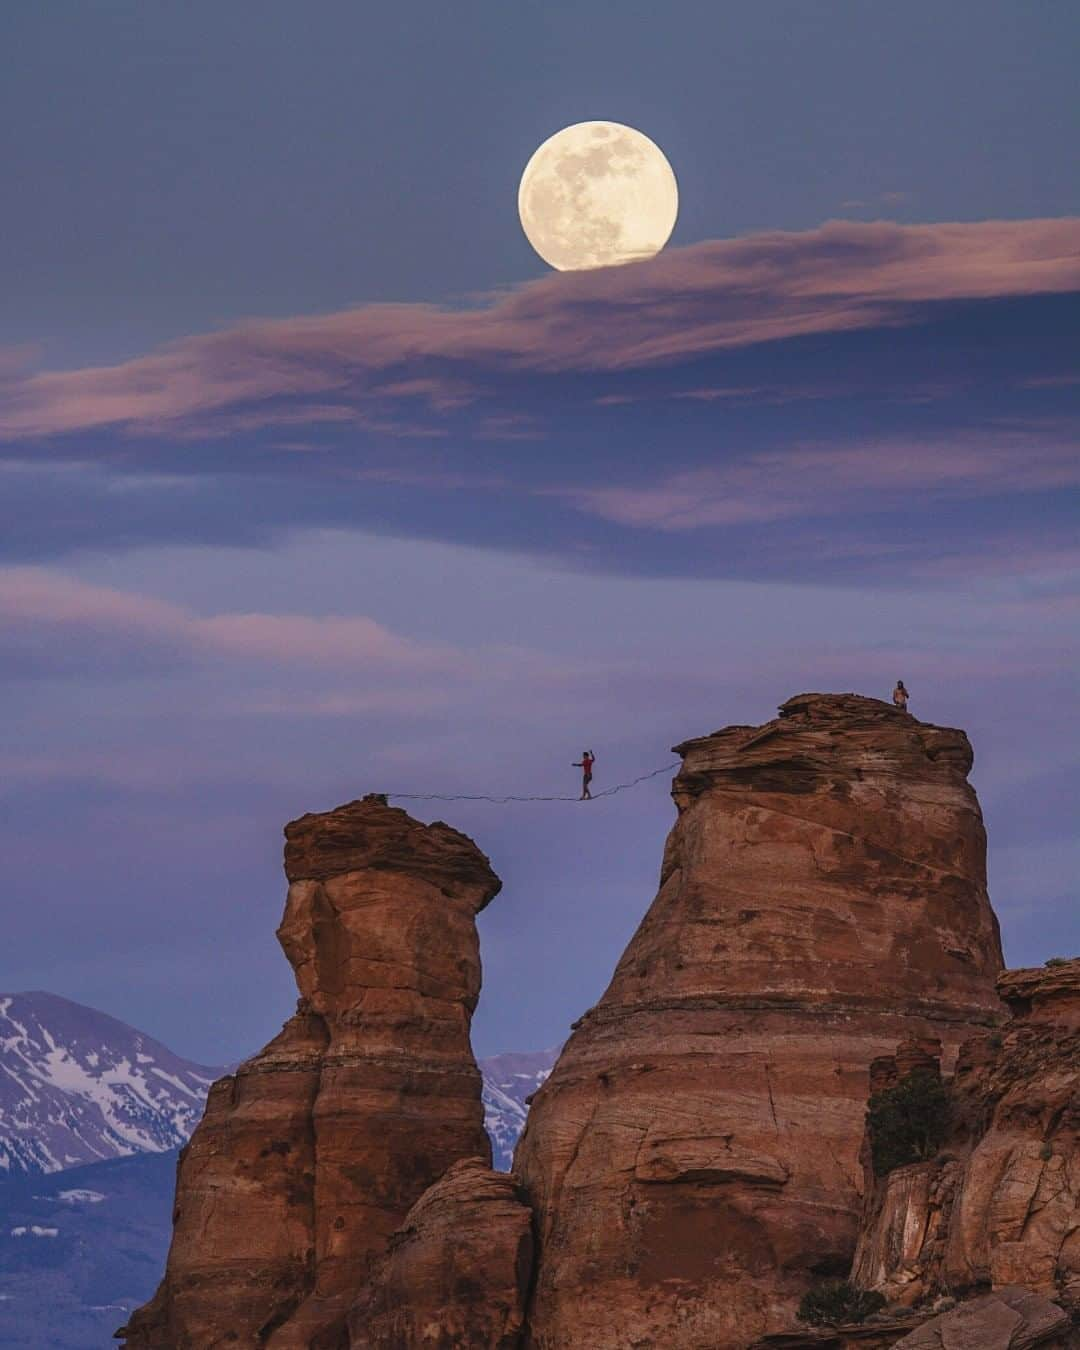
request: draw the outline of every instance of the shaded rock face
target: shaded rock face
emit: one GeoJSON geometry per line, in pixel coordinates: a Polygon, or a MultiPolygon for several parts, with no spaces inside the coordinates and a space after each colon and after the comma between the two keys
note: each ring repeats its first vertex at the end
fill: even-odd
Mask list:
{"type": "Polygon", "coordinates": [[[519,1197],[512,1176],[490,1170],[481,1159],[467,1159],[455,1164],[413,1207],[400,1230],[391,1238],[390,1253],[349,1316],[351,1350],[462,1349],[513,1350],[520,1344],[533,1257],[531,1212],[519,1197]]]}
{"type": "Polygon", "coordinates": [[[1006,972],[997,985],[1015,1015],[1000,1031],[964,1044],[952,1081],[953,1123],[951,1135],[937,1159],[896,1169],[872,1187],[852,1274],[854,1282],[910,1304],[939,1294],[1018,1285],[1057,1298],[1080,1314],[1080,959],[1059,966],[1006,972]]]}
{"type": "Polygon", "coordinates": [[[993,982],[1002,966],[998,932],[985,887],[985,838],[977,800],[966,779],[973,757],[964,733],[923,724],[879,701],[855,696],[804,695],[783,705],[780,717],[763,727],[733,727],[677,747],[685,760],[672,788],[679,814],[665,850],[659,894],[632,940],[601,1002],[584,1017],[534,1104],[514,1162],[537,1215],[539,1267],[530,1309],[528,1345],[546,1350],[619,1350],[630,1345],[732,1350],[793,1324],[797,1300],[814,1279],[847,1274],[855,1244],[863,1185],[860,1161],[868,1064],[906,1038],[941,1039],[950,1062],[960,1041],[1002,1015],[993,982]]]}
{"type": "Polygon", "coordinates": [[[212,1088],[205,1116],[180,1160],[173,1239],[164,1280],[152,1302],[133,1316],[126,1330],[127,1345],[142,1350],[210,1350],[219,1346],[304,1350],[345,1344],[345,1312],[412,1205],[457,1159],[475,1155],[491,1160],[483,1122],[480,1076],[470,1049],[469,1029],[481,982],[475,917],[501,885],[473,842],[441,823],[425,827],[400,810],[368,798],[320,815],[307,815],[286,827],[285,867],[290,885],[279,940],[295,971],[301,995],[296,1014],[267,1048],[212,1088]]]}

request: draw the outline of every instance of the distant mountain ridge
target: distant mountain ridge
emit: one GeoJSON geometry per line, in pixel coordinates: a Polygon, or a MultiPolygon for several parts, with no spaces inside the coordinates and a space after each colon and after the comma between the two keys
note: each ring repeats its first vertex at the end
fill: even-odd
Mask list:
{"type": "Polygon", "coordinates": [[[209,1085],[227,1069],[203,1065],[181,1058],[155,1039],[104,1013],[48,992],[0,995],[0,1178],[50,1172],[137,1153],[161,1152],[184,1144],[201,1116],[209,1085]]]}
{"type": "MultiPolygon", "coordinates": [[[[50,1173],[133,1154],[166,1151],[184,1145],[200,1119],[210,1083],[230,1071],[230,1066],[206,1066],[181,1058],[152,1037],[105,1013],[51,993],[38,991],[0,996],[0,1181],[38,1173],[50,1173]]],[[[558,1047],[537,1052],[505,1053],[481,1060],[485,1125],[492,1142],[494,1167],[508,1171],[528,1112],[526,1100],[547,1078],[558,1054],[558,1047]]]]}

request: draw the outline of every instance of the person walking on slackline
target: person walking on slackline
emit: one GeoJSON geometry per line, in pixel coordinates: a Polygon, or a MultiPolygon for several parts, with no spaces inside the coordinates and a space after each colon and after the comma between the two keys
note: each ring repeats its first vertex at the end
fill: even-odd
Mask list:
{"type": "Polygon", "coordinates": [[[892,696],[893,701],[895,706],[902,711],[906,712],[909,694],[902,680],[898,680],[892,696]]]}
{"type": "Polygon", "coordinates": [[[590,784],[592,777],[592,767],[596,757],[591,750],[585,750],[583,754],[583,759],[579,762],[573,762],[573,767],[581,767],[583,771],[583,781],[582,792],[580,800],[591,800],[590,784]]]}

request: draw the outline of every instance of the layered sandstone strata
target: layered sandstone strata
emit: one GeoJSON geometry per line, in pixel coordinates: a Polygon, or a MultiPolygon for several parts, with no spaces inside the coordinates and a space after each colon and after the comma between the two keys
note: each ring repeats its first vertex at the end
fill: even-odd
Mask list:
{"type": "Polygon", "coordinates": [[[519,1197],[513,1177],[492,1171],[479,1159],[466,1159],[454,1165],[413,1207],[401,1229],[391,1238],[390,1253],[350,1313],[350,1350],[511,1350],[520,1344],[533,1258],[531,1212],[519,1197]]]}
{"type": "Polygon", "coordinates": [[[1014,1018],[995,1033],[964,1045],[951,1085],[952,1130],[938,1157],[895,1169],[872,1186],[852,1277],[861,1287],[878,1289],[892,1300],[920,1303],[944,1292],[954,1294],[1019,1285],[1058,1299],[1080,1314],[1080,959],[1047,967],[1006,972],[997,985],[1014,1018]]]}
{"type": "Polygon", "coordinates": [[[1002,965],[998,934],[985,886],[985,839],[978,803],[967,778],[973,755],[963,732],[927,725],[875,699],[806,694],[792,700],[764,727],[733,727],[676,747],[684,762],[672,789],[679,815],[666,845],[659,892],[599,1004],[583,1018],[535,1103],[514,1163],[538,1217],[539,1267],[529,1318],[529,1345],[544,1350],[622,1350],[628,1346],[738,1350],[762,1334],[791,1326],[798,1299],[814,1279],[848,1274],[861,1209],[861,1153],[868,1064],[906,1038],[940,1039],[950,1060],[960,1041],[1001,1016],[994,981],[1002,965]]]}
{"type": "Polygon", "coordinates": [[[481,984],[475,916],[500,889],[488,861],[468,838],[440,822],[427,827],[378,799],[366,799],[320,815],[306,815],[286,827],[285,867],[290,886],[278,937],[295,973],[301,996],[297,1013],[271,1045],[213,1088],[204,1119],[180,1159],[173,1240],[163,1283],[151,1303],[133,1315],[126,1330],[127,1345],[142,1350],[211,1350],[218,1346],[304,1350],[345,1345],[345,1313],[413,1204],[456,1160],[473,1155],[491,1161],[481,1105],[481,1081],[470,1047],[469,1028],[481,984]]]}

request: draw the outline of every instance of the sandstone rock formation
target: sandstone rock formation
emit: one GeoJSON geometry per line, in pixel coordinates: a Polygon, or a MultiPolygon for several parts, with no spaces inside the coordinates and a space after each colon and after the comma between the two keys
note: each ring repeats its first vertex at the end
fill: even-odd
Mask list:
{"type": "Polygon", "coordinates": [[[1058,1298],[1080,1313],[1080,959],[1054,966],[1006,972],[997,987],[1015,1016],[1000,1031],[965,1044],[952,1081],[953,1129],[938,1158],[897,1168],[870,1188],[866,1219],[853,1270],[853,1280],[862,1287],[878,1289],[891,1299],[914,1303],[944,1292],[954,1294],[1019,1285],[1058,1298]]]}
{"type": "Polygon", "coordinates": [[[950,1065],[960,1041],[1001,1016],[993,982],[1001,967],[1000,941],[985,889],[985,838],[977,800],[966,779],[973,755],[963,732],[923,724],[876,699],[806,694],[789,701],[765,727],[732,727],[676,748],[685,758],[672,790],[679,814],[665,849],[659,894],[631,942],[602,1001],[583,1018],[535,1102],[514,1163],[537,1215],[539,1249],[527,1344],[537,1350],[624,1350],[631,1346],[694,1350],[741,1350],[759,1335],[792,1326],[799,1296],[820,1275],[846,1275],[855,1245],[862,1190],[860,1160],[867,1065],[906,1038],[941,1039],[950,1065]]]}
{"type": "Polygon", "coordinates": [[[520,1344],[533,1258],[531,1212],[518,1196],[513,1177],[488,1169],[479,1158],[457,1162],[411,1209],[402,1228],[391,1238],[390,1252],[378,1274],[354,1306],[349,1319],[350,1350],[512,1350],[520,1344]]]}
{"type": "Polygon", "coordinates": [[[279,939],[295,971],[301,996],[296,1014],[273,1042],[212,1089],[204,1119],[180,1159],[173,1240],[164,1280],[152,1302],[134,1314],[124,1332],[129,1350],[211,1350],[219,1346],[304,1350],[345,1345],[345,1313],[413,1204],[454,1162],[472,1156],[491,1161],[481,1108],[481,1083],[469,1042],[470,1022],[481,984],[475,917],[501,886],[487,860],[465,836],[441,823],[425,826],[377,799],[365,799],[319,815],[307,815],[286,827],[285,867],[290,886],[279,939]]]}

